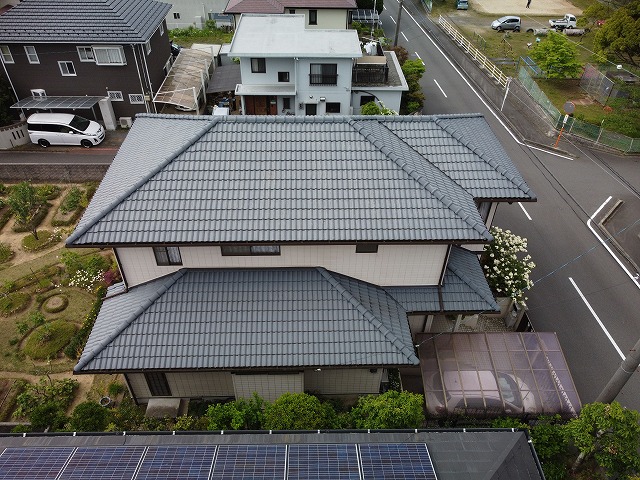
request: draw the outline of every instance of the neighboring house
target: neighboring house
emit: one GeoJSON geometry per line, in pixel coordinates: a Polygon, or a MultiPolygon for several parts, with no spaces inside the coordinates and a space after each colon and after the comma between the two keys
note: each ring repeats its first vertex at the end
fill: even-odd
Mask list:
{"type": "Polygon", "coordinates": [[[242,14],[299,14],[305,17],[305,27],[312,29],[347,29],[352,21],[352,11],[357,8],[355,0],[229,0],[225,12],[234,16],[234,26],[238,25],[242,14]]]}
{"type": "Polygon", "coordinates": [[[455,430],[399,430],[394,432],[334,431],[329,433],[225,432],[175,432],[171,435],[121,432],[117,437],[112,434],[84,434],[29,433],[0,437],[0,471],[6,474],[6,478],[43,478],[44,465],[49,478],[80,478],[91,480],[100,478],[191,479],[195,480],[250,479],[387,479],[464,480],[475,479],[498,480],[544,480],[544,475],[533,444],[525,430],[507,429],[459,429],[455,430]]]}
{"type": "Polygon", "coordinates": [[[245,398],[256,392],[269,401],[286,392],[308,391],[337,396],[378,393],[388,368],[418,365],[412,335],[422,332],[428,315],[467,314],[498,310],[475,253],[463,247],[480,247],[492,239],[488,228],[498,203],[536,199],[481,115],[356,117],[172,116],[139,115],[72,236],[67,239],[67,247],[113,248],[124,281],[110,288],[74,373],[122,373],[135,400],[143,403],[157,397],[190,398],[245,398]]]}
{"type": "Polygon", "coordinates": [[[385,52],[381,55],[363,55],[357,32],[353,30],[311,30],[305,27],[304,15],[279,15],[243,14],[239,23],[227,56],[240,59],[241,83],[236,86],[236,97],[240,97],[243,113],[250,115],[341,115],[359,113],[361,105],[376,99],[392,110],[399,111],[402,94],[408,87],[394,52],[385,52]]]}
{"type": "Polygon", "coordinates": [[[186,28],[190,26],[194,26],[198,28],[203,28],[206,22],[210,20],[215,21],[218,28],[232,28],[234,23],[233,15],[224,13],[227,4],[227,0],[171,0],[172,6],[166,17],[166,24],[169,29],[182,28],[186,28]]]}
{"type": "MultiPolygon", "coordinates": [[[[142,112],[154,112],[153,97],[166,75],[172,59],[164,19],[171,6],[154,0],[85,0],[79,5],[76,0],[24,0],[0,17],[0,51],[3,67],[19,100],[42,96],[71,97],[85,96],[110,98],[115,117],[129,117],[142,112]]],[[[87,115],[96,102],[74,113],[87,115]]],[[[59,111],[77,104],[69,98],[69,102],[60,104],[59,111]]]]}

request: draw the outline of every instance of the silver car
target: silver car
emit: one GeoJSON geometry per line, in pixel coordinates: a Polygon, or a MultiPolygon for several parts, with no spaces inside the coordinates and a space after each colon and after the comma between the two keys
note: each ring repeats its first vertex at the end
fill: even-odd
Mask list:
{"type": "Polygon", "coordinates": [[[498,31],[507,30],[512,30],[516,32],[519,32],[521,28],[521,22],[520,17],[516,16],[505,16],[491,22],[491,28],[498,31]]]}

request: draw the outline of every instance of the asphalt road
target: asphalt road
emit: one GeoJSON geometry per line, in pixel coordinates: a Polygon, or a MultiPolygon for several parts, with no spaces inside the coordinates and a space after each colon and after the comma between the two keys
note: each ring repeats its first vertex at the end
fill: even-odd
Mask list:
{"type": "MultiPolygon", "coordinates": [[[[503,205],[498,210],[493,223],[528,238],[530,254],[537,265],[533,273],[534,286],[528,293],[529,318],[536,330],[557,332],[582,402],[587,403],[594,401],[626,355],[640,337],[640,286],[632,277],[636,272],[625,260],[617,261],[590,227],[620,198],[626,202],[629,226],[638,221],[640,180],[637,157],[622,157],[589,150],[575,145],[566,137],[562,138],[557,151],[552,148],[556,135],[550,130],[542,144],[526,145],[527,122],[540,122],[534,114],[518,121],[518,131],[511,131],[457,67],[430,37],[429,32],[438,28],[421,15],[414,4],[404,6],[417,14],[416,23],[405,9],[401,16],[398,43],[408,50],[411,58],[419,58],[425,63],[426,71],[421,83],[426,99],[423,114],[478,112],[484,114],[496,135],[538,197],[538,203],[503,205]],[[599,215],[589,220],[600,208],[599,215]]],[[[628,407],[640,411],[640,375],[636,372],[616,400],[628,407]]],[[[398,11],[398,2],[388,1],[381,17],[388,38],[394,38],[398,11]]],[[[617,237],[633,243],[630,227],[617,237]]]]}

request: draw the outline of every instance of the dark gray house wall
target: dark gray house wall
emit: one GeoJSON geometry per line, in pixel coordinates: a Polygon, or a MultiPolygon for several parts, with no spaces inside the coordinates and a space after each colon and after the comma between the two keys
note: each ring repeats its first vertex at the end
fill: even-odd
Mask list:
{"type": "MultiPolygon", "coordinates": [[[[62,43],[2,43],[10,48],[14,63],[5,63],[5,67],[17,94],[20,99],[31,96],[31,89],[45,89],[47,96],[107,96],[109,91],[122,93],[122,101],[111,100],[116,117],[133,116],[138,113],[154,111],[152,103],[148,101],[144,104],[130,104],[129,94],[148,95],[151,99],[166,76],[165,66],[171,57],[168,33],[163,21],[163,28],[156,30],[150,40],[151,51],[147,56],[145,44],[122,44],[127,65],[97,65],[93,62],[80,61],[77,46],[91,46],[91,43],[72,44],[62,43]],[[26,44],[34,47],[38,56],[39,63],[35,64],[29,63],[24,47],[26,44]],[[72,62],[75,75],[63,75],[59,65],[61,61],[72,62]]],[[[86,112],[77,111],[80,115],[92,117],[86,112]]],[[[97,43],[93,45],[106,45],[97,43]]]]}

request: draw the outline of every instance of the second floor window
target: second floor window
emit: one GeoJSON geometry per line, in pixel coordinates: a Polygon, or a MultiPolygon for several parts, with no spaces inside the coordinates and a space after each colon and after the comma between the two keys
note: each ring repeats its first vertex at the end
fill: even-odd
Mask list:
{"type": "Polygon", "coordinates": [[[59,61],[58,63],[62,76],[76,76],[76,72],[72,61],[59,61]]]}
{"type": "Polygon", "coordinates": [[[2,57],[2,61],[6,64],[10,64],[14,63],[14,60],[9,47],[8,45],[3,45],[1,46],[0,47],[0,53],[2,57]]]}
{"type": "Polygon", "coordinates": [[[227,245],[225,246],[221,246],[221,252],[223,256],[247,256],[270,255],[280,255],[280,245],[227,245]]]}
{"type": "Polygon", "coordinates": [[[309,25],[317,25],[317,10],[309,10],[309,25]]]}
{"type": "Polygon", "coordinates": [[[251,58],[251,72],[254,73],[266,73],[266,63],[265,58],[251,58]]]}
{"type": "Polygon", "coordinates": [[[337,64],[310,64],[310,85],[337,85],[337,64]]]}
{"type": "Polygon", "coordinates": [[[281,82],[289,82],[289,72],[278,72],[278,81],[281,82]]]}
{"type": "Polygon", "coordinates": [[[178,265],[182,265],[181,255],[180,252],[179,247],[169,247],[164,246],[160,247],[153,247],[154,254],[156,259],[157,265],[162,266],[178,265]]]}
{"type": "Polygon", "coordinates": [[[94,58],[93,50],[91,46],[78,46],[77,49],[80,61],[83,62],[95,62],[95,56],[94,58]]]}
{"type": "Polygon", "coordinates": [[[39,64],[39,58],[37,54],[36,50],[34,46],[24,46],[25,51],[29,62],[31,64],[39,64]]]}
{"type": "Polygon", "coordinates": [[[94,46],[93,50],[95,57],[96,65],[110,65],[119,66],[126,65],[126,59],[123,48],[122,46],[94,46]]]}

